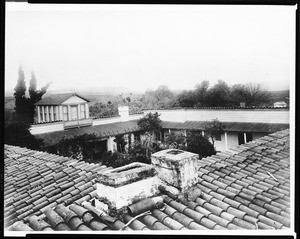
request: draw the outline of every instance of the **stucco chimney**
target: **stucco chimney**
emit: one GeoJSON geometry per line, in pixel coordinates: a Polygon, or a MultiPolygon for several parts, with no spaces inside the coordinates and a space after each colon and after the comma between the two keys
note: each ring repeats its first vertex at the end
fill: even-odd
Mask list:
{"type": "Polygon", "coordinates": [[[152,165],[141,163],[131,163],[131,164],[117,168],[106,171],[98,174],[97,183],[97,194],[99,199],[108,204],[109,210],[112,211],[117,211],[122,210],[128,206],[143,199],[159,194],[158,186],[160,185],[160,181],[157,176],[157,173],[152,165]]]}
{"type": "Polygon", "coordinates": [[[129,120],[129,107],[127,106],[119,106],[118,108],[118,112],[121,117],[121,122],[124,122],[129,120]]]}
{"type": "Polygon", "coordinates": [[[175,149],[167,149],[154,153],[151,157],[151,161],[155,168],[158,174],[158,178],[167,184],[177,188],[183,193],[187,192],[194,186],[195,186],[198,181],[198,169],[197,162],[199,158],[198,154],[191,153],[186,151],[175,149]]]}

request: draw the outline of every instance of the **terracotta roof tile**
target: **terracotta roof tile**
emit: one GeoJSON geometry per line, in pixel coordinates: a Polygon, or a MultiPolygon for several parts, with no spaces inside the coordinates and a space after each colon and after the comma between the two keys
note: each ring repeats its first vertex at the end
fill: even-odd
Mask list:
{"type": "MultiPolygon", "coordinates": [[[[165,200],[165,208],[163,212],[157,209],[153,210],[152,215],[148,215],[133,221],[125,230],[141,228],[159,230],[174,229],[178,230],[195,229],[199,230],[206,229],[281,229],[290,227],[289,217],[290,213],[290,205],[289,148],[283,146],[289,142],[288,132],[283,131],[238,147],[232,151],[212,156],[199,161],[199,168],[197,188],[202,191],[202,195],[198,195],[192,199],[170,195],[165,200]],[[274,180],[267,172],[271,173],[278,181],[274,180]]],[[[6,220],[4,225],[10,225],[18,220],[29,221],[32,215],[38,215],[42,224],[49,222],[46,230],[71,230],[68,226],[69,220],[63,220],[55,225],[51,225],[51,220],[47,217],[43,220],[48,211],[57,208],[59,204],[64,204],[67,211],[71,211],[75,206],[80,207],[81,214],[73,211],[75,215],[70,227],[77,230],[91,230],[122,229],[126,221],[114,219],[109,222],[91,205],[86,209],[79,206],[82,202],[86,202],[97,196],[95,188],[95,180],[97,172],[105,167],[99,165],[86,163],[58,156],[5,145],[6,154],[5,159],[4,203],[5,207],[4,215],[6,220]]],[[[38,226],[32,226],[36,231],[38,226]]]]}

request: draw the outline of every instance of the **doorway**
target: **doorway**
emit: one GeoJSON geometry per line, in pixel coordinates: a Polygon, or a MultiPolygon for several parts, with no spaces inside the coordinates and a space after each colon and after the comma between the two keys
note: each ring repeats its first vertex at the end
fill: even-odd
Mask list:
{"type": "Polygon", "coordinates": [[[71,106],[71,120],[77,120],[78,118],[78,113],[77,106],[71,106]]]}

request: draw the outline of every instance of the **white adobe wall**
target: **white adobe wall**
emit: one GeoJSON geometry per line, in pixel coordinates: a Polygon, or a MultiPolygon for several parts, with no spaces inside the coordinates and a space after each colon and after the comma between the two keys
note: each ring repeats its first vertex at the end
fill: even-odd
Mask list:
{"type": "Polygon", "coordinates": [[[153,113],[157,112],[162,115],[159,117],[164,121],[174,121],[178,122],[193,121],[209,121],[216,118],[224,122],[253,122],[260,123],[258,122],[269,123],[289,123],[289,109],[218,109],[180,109],[176,110],[145,110],[144,115],[150,112],[153,113]]]}
{"type": "Polygon", "coordinates": [[[121,122],[121,117],[119,116],[115,116],[117,117],[105,118],[93,119],[93,126],[107,124],[121,122]]]}
{"type": "Polygon", "coordinates": [[[64,130],[64,127],[63,122],[49,122],[46,124],[31,125],[30,129],[29,129],[31,134],[35,135],[36,134],[40,134],[64,130]]]}

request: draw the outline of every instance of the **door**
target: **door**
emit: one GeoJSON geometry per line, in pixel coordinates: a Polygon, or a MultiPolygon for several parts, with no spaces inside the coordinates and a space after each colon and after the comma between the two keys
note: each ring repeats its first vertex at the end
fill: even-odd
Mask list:
{"type": "Polygon", "coordinates": [[[71,106],[71,120],[77,120],[78,118],[77,106],[71,106]]]}

